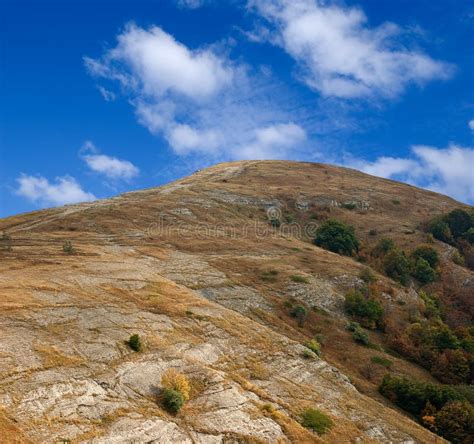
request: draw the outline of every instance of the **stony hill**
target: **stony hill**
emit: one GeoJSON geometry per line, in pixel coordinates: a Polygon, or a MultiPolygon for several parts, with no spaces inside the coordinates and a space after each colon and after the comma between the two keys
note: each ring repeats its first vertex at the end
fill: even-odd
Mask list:
{"type": "Polygon", "coordinates": [[[413,347],[404,351],[399,343],[413,323],[435,322],[426,307],[451,301],[452,307],[442,317],[461,345],[462,333],[472,320],[467,296],[474,291],[474,274],[458,260],[453,262],[454,245],[428,237],[425,226],[431,218],[465,206],[447,197],[411,186],[328,165],[277,161],[252,161],[219,164],[162,187],[127,193],[114,198],[13,216],[0,221],[0,232],[4,232],[0,254],[0,441],[43,443],[70,442],[112,443],[116,442],[203,443],[241,442],[426,443],[446,442],[419,423],[417,415],[403,410],[377,391],[385,373],[437,385],[444,379],[415,359],[413,347]],[[416,247],[428,243],[438,256],[437,279],[422,286],[413,276],[404,286],[384,271],[384,259],[371,253],[380,240],[388,238],[409,256],[416,247]],[[384,311],[383,326],[366,325],[358,318],[368,343],[357,342],[347,325],[353,318],[344,307],[347,293],[356,290],[377,301],[384,311]],[[319,227],[329,218],[352,225],[360,245],[357,255],[340,255],[312,243],[319,227]],[[169,410],[162,376],[171,368],[186,378],[190,388],[178,413],[169,410]],[[333,425],[311,427],[311,408],[333,425]],[[133,334],[139,336],[140,346],[135,347],[128,341],[133,334]]]}

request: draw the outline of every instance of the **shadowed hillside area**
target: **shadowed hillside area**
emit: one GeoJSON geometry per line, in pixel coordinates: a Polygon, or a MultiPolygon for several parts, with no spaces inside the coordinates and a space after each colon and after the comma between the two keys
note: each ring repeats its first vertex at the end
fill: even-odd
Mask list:
{"type": "Polygon", "coordinates": [[[13,216],[0,222],[0,441],[27,443],[83,442],[98,443],[140,442],[179,443],[412,443],[471,442],[474,333],[472,325],[474,282],[474,209],[442,195],[348,169],[320,164],[279,161],[245,161],[219,164],[162,187],[127,193],[118,197],[13,216]]]}

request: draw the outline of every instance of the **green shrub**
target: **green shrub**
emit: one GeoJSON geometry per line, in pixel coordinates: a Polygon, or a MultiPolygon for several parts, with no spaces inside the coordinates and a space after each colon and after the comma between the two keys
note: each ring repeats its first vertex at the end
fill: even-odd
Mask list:
{"type": "Polygon", "coordinates": [[[63,252],[70,255],[75,254],[76,251],[75,250],[73,246],[71,241],[65,241],[63,245],[63,252]]]}
{"type": "Polygon", "coordinates": [[[308,408],[301,413],[301,423],[304,427],[308,428],[321,435],[329,431],[333,426],[333,422],[326,414],[321,411],[317,409],[312,408],[308,408]]]}
{"type": "Polygon", "coordinates": [[[465,261],[463,256],[460,253],[456,248],[452,254],[451,259],[454,263],[458,265],[463,266],[465,265],[465,261]]]}
{"type": "Polygon", "coordinates": [[[373,250],[373,255],[377,257],[380,256],[384,255],[396,248],[395,247],[394,241],[388,238],[381,238],[377,243],[373,250]]]}
{"type": "Polygon", "coordinates": [[[400,250],[394,249],[387,254],[384,260],[384,269],[387,275],[393,279],[399,281],[403,285],[407,285],[409,278],[410,264],[404,253],[400,250]]]}
{"type": "Polygon", "coordinates": [[[446,243],[452,243],[454,239],[448,224],[441,218],[437,218],[431,221],[429,225],[428,230],[436,239],[446,243]]]}
{"type": "Polygon", "coordinates": [[[462,237],[468,242],[471,244],[474,244],[474,227],[472,228],[471,228],[464,233],[462,237]]]}
{"type": "Polygon", "coordinates": [[[345,297],[345,309],[348,314],[355,317],[365,326],[369,328],[374,328],[377,326],[381,326],[383,319],[383,308],[377,300],[370,298],[366,298],[359,290],[350,290],[345,297]]]}
{"type": "Polygon", "coordinates": [[[272,270],[267,270],[261,273],[261,279],[267,282],[275,282],[279,273],[277,270],[271,269],[272,270]]]}
{"type": "Polygon", "coordinates": [[[319,356],[320,355],[321,347],[320,343],[315,339],[311,339],[311,340],[305,343],[305,345],[306,347],[317,355],[319,356]]]}
{"type": "Polygon", "coordinates": [[[354,210],[357,206],[357,204],[353,202],[346,202],[342,204],[342,207],[349,210],[354,210]]]}
{"type": "Polygon", "coordinates": [[[165,404],[166,409],[175,414],[179,412],[185,402],[184,396],[179,391],[171,389],[165,388],[163,391],[164,406],[165,404]]]}
{"type": "Polygon", "coordinates": [[[352,337],[354,341],[363,345],[368,346],[370,343],[369,338],[367,334],[362,328],[359,323],[355,322],[350,322],[347,326],[346,328],[350,331],[352,332],[352,337]]]}
{"type": "Polygon", "coordinates": [[[455,209],[446,215],[444,219],[448,225],[453,237],[456,239],[462,235],[474,226],[474,222],[472,217],[467,211],[460,209],[455,209]]]}
{"type": "Polygon", "coordinates": [[[293,282],[300,283],[308,283],[308,281],[304,276],[300,275],[291,275],[290,278],[293,282]]]}
{"type": "Polygon", "coordinates": [[[298,305],[291,310],[290,315],[298,320],[298,324],[301,328],[302,327],[307,316],[307,311],[305,307],[301,305],[298,305]]]}
{"type": "Polygon", "coordinates": [[[436,273],[430,265],[428,261],[420,257],[417,261],[412,271],[412,275],[422,284],[426,284],[432,282],[436,279],[436,273]]]}
{"type": "Polygon", "coordinates": [[[274,218],[270,220],[270,223],[272,227],[277,228],[281,226],[281,221],[278,219],[274,218]]]}
{"type": "Polygon", "coordinates": [[[360,279],[361,279],[366,283],[368,284],[376,281],[377,279],[375,275],[370,268],[366,267],[362,269],[359,275],[360,279]]]}
{"type": "Polygon", "coordinates": [[[423,245],[418,247],[413,251],[412,256],[415,259],[415,263],[420,257],[427,261],[432,268],[434,268],[438,265],[439,261],[439,257],[437,251],[432,247],[427,245],[423,245]]]}
{"type": "Polygon", "coordinates": [[[390,360],[381,356],[373,356],[371,359],[372,362],[376,364],[384,367],[389,368],[392,366],[393,362],[390,360]]]}
{"type": "Polygon", "coordinates": [[[345,224],[336,220],[327,220],[317,229],[314,243],[318,246],[336,253],[350,256],[359,250],[359,243],[356,237],[355,232],[353,227],[345,224]]]}
{"type": "Polygon", "coordinates": [[[138,352],[142,350],[142,345],[141,340],[138,334],[135,334],[131,335],[128,341],[128,344],[132,350],[138,352]]]}

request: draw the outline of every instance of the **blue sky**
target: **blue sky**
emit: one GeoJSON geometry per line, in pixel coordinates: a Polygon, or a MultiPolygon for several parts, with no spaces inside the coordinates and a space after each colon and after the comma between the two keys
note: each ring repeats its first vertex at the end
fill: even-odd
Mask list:
{"type": "Polygon", "coordinates": [[[310,0],[180,0],[67,0],[1,0],[0,5],[1,62],[0,149],[0,216],[114,195],[124,191],[159,185],[220,161],[244,159],[289,159],[336,163],[442,192],[465,202],[474,203],[474,62],[473,58],[474,2],[459,0],[336,1],[310,0]]]}

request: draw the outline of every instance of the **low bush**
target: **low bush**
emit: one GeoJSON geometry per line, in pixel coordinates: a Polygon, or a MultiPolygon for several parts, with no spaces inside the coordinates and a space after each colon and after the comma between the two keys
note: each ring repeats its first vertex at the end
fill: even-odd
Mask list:
{"type": "Polygon", "coordinates": [[[348,330],[352,332],[352,337],[354,341],[363,345],[368,346],[370,343],[368,335],[357,322],[350,322],[347,327],[348,330]]]}
{"type": "Polygon", "coordinates": [[[390,368],[392,366],[393,362],[390,360],[381,356],[373,356],[371,359],[371,361],[375,364],[382,366],[386,368],[390,368]]]}
{"type": "Polygon", "coordinates": [[[300,283],[308,283],[308,282],[307,278],[301,275],[291,275],[290,278],[293,282],[300,283]]]}
{"type": "Polygon", "coordinates": [[[76,251],[75,250],[73,246],[71,241],[65,241],[63,245],[63,252],[70,255],[75,254],[76,251]]]}
{"type": "Polygon", "coordinates": [[[170,390],[179,392],[182,396],[185,402],[189,399],[190,391],[191,387],[188,379],[185,375],[178,372],[173,368],[170,368],[162,375],[161,382],[164,388],[170,390]]]}
{"type": "Polygon", "coordinates": [[[171,389],[165,388],[163,392],[163,398],[166,409],[172,413],[176,414],[180,411],[183,406],[185,402],[184,396],[179,391],[171,389]]]}
{"type": "Polygon", "coordinates": [[[326,221],[317,229],[314,243],[318,246],[333,252],[344,255],[350,256],[359,250],[359,242],[356,237],[355,232],[353,227],[342,222],[332,219],[326,221]]]}
{"type": "Polygon", "coordinates": [[[407,285],[409,280],[410,267],[410,263],[405,254],[405,253],[397,249],[392,249],[386,256],[384,260],[384,269],[386,274],[393,279],[399,281],[403,285],[407,285]]]}
{"type": "Polygon", "coordinates": [[[127,343],[131,349],[137,352],[141,351],[142,349],[142,345],[140,337],[138,334],[135,334],[131,335],[127,343]]]}
{"type": "Polygon", "coordinates": [[[305,345],[306,347],[317,355],[319,356],[321,351],[321,346],[319,342],[315,339],[311,339],[311,340],[305,343],[305,345]]]}
{"type": "Polygon", "coordinates": [[[366,283],[368,284],[376,281],[377,279],[375,275],[371,269],[367,267],[366,267],[362,269],[359,275],[360,279],[361,279],[366,283]]]}
{"type": "Polygon", "coordinates": [[[414,258],[415,262],[420,258],[422,258],[427,261],[432,268],[434,268],[438,265],[439,261],[439,257],[437,251],[432,247],[428,245],[421,245],[415,249],[412,253],[412,257],[414,258]]]}
{"type": "Polygon", "coordinates": [[[383,313],[384,313],[382,305],[376,299],[365,297],[359,290],[350,290],[345,297],[345,309],[348,314],[354,317],[364,325],[365,327],[370,328],[380,327],[383,323],[383,313]]]}
{"type": "Polygon", "coordinates": [[[308,428],[321,435],[329,431],[333,426],[333,422],[326,414],[321,411],[317,409],[312,408],[308,408],[301,413],[301,423],[304,427],[308,428]]]}
{"type": "Polygon", "coordinates": [[[436,278],[436,273],[434,269],[430,265],[428,261],[421,257],[416,261],[416,262],[412,270],[412,275],[422,284],[427,284],[433,282],[436,278]]]}
{"type": "Polygon", "coordinates": [[[298,320],[298,324],[301,328],[303,326],[307,316],[307,310],[304,306],[300,305],[298,305],[291,310],[290,315],[298,320]]]}
{"type": "Polygon", "coordinates": [[[381,238],[377,243],[373,250],[372,251],[372,255],[376,257],[382,256],[386,254],[392,250],[396,248],[395,247],[394,241],[388,238],[381,238]]]}

